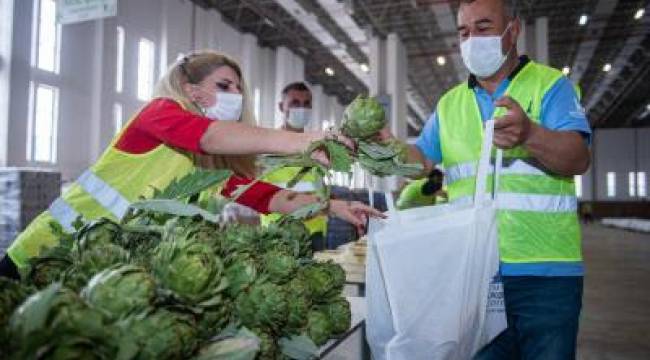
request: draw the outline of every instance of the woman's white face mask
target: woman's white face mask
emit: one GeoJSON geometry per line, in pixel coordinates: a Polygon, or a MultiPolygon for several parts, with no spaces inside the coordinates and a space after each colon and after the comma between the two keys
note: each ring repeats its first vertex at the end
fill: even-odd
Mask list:
{"type": "Polygon", "coordinates": [[[243,106],[243,95],[241,94],[225,92],[216,92],[215,97],[216,103],[211,106],[203,108],[204,115],[212,120],[227,121],[237,121],[241,118],[243,106]]]}
{"type": "Polygon", "coordinates": [[[511,22],[501,35],[491,36],[471,36],[460,44],[462,58],[465,65],[471,73],[480,78],[487,78],[495,74],[505,62],[509,53],[512,48],[504,55],[502,51],[502,38],[510,28],[511,22]]]}

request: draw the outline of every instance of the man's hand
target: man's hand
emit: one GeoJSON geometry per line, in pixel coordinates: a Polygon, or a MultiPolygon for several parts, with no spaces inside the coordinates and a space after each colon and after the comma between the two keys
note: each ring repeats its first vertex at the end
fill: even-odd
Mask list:
{"type": "Polygon", "coordinates": [[[388,126],[386,126],[377,134],[375,138],[379,141],[381,142],[385,142],[389,140],[394,139],[395,137],[388,126]]]}
{"type": "Polygon", "coordinates": [[[525,143],[530,137],[536,125],[529,119],[527,115],[518,103],[513,99],[505,95],[494,103],[498,107],[504,107],[508,110],[505,115],[495,118],[494,125],[494,144],[501,149],[509,149],[525,143]]]}
{"type": "Polygon", "coordinates": [[[367,221],[369,217],[380,218],[387,218],[384,214],[374,208],[357,201],[350,201],[336,200],[330,200],[329,211],[329,215],[339,218],[355,226],[357,233],[361,236],[365,233],[367,221]]]}

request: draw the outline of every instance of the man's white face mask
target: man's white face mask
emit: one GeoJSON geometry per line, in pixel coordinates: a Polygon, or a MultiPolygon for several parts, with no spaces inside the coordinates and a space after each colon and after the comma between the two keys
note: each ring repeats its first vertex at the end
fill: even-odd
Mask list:
{"type": "Polygon", "coordinates": [[[205,116],[213,120],[228,121],[238,121],[241,117],[243,105],[243,97],[241,94],[222,92],[217,92],[215,96],[216,98],[216,103],[209,107],[203,109],[205,116]]]}
{"type": "Polygon", "coordinates": [[[487,78],[493,75],[499,70],[506,60],[508,55],[512,48],[504,55],[502,51],[502,39],[506,32],[510,29],[511,22],[500,36],[471,36],[460,44],[462,58],[465,65],[471,73],[480,78],[487,78]]]}
{"type": "Polygon", "coordinates": [[[298,129],[303,129],[310,122],[312,117],[312,113],[311,109],[299,107],[300,108],[290,108],[288,114],[287,123],[291,128],[298,129]]]}

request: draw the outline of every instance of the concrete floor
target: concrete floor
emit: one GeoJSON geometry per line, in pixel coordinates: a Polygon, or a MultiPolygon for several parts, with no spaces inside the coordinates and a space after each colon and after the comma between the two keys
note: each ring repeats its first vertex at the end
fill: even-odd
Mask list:
{"type": "Polygon", "coordinates": [[[642,234],[604,227],[599,225],[589,225],[584,228],[583,246],[586,270],[582,317],[578,346],[578,358],[582,360],[625,360],[650,359],[650,234],[642,234]]]}

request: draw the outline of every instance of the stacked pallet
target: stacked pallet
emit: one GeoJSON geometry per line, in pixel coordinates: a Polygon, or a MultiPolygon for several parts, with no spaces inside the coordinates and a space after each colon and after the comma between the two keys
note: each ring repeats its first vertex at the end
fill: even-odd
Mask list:
{"type": "Polygon", "coordinates": [[[0,256],[4,255],[6,249],[17,235],[37,216],[42,212],[61,194],[61,173],[45,169],[31,168],[0,168],[0,256]]]}

